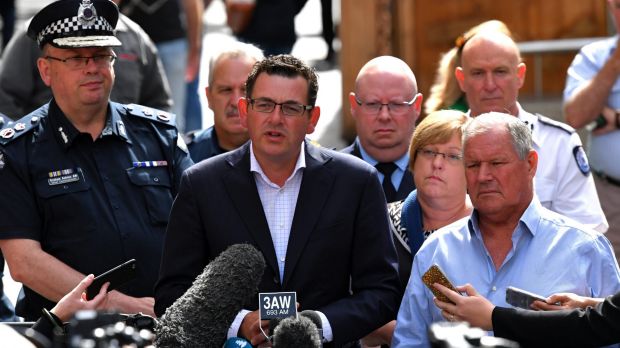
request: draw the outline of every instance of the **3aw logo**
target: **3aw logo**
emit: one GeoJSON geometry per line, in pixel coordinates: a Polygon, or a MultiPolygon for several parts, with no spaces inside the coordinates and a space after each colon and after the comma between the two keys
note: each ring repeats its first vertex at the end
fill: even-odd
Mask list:
{"type": "Polygon", "coordinates": [[[277,292],[273,293],[259,293],[260,319],[265,320],[280,318],[285,318],[293,316],[297,317],[296,302],[296,292],[277,292]]]}

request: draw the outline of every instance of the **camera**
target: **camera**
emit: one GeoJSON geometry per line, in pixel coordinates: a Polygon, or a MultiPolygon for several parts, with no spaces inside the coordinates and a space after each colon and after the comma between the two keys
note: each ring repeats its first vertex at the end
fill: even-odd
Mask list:
{"type": "Polygon", "coordinates": [[[153,347],[154,337],[154,329],[157,321],[152,317],[141,314],[127,315],[118,313],[102,312],[91,310],[78,311],[65,328],[66,333],[62,335],[55,334],[54,339],[54,348],[88,348],[133,347],[137,348],[148,347],[153,347]]]}

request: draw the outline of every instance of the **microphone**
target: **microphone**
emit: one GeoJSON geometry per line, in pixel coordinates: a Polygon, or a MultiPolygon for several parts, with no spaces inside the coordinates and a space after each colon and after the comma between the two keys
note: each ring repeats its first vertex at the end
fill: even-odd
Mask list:
{"type": "Polygon", "coordinates": [[[298,318],[291,317],[283,319],[273,331],[273,348],[322,348],[321,338],[317,329],[317,327],[309,317],[300,314],[298,318]]]}
{"type": "Polygon", "coordinates": [[[232,337],[225,341],[223,348],[252,348],[251,342],[243,338],[237,337],[232,337]]]}
{"type": "Polygon", "coordinates": [[[306,317],[312,321],[316,327],[319,334],[319,336],[322,340],[323,336],[322,321],[320,316],[316,311],[312,310],[305,310],[301,312],[300,311],[299,315],[306,317]]]}
{"type": "Polygon", "coordinates": [[[226,340],[227,332],[230,325],[244,305],[256,295],[265,267],[265,262],[262,254],[254,246],[247,244],[236,244],[229,247],[208,264],[189,289],[166,310],[155,329],[156,333],[155,346],[162,347],[196,346],[213,347],[220,347],[226,340]]]}

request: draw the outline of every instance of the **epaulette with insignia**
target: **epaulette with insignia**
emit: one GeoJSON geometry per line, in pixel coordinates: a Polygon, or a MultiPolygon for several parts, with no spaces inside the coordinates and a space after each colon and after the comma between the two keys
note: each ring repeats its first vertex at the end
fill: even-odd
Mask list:
{"type": "Polygon", "coordinates": [[[0,131],[0,144],[5,145],[18,138],[22,135],[27,133],[38,125],[42,118],[47,115],[47,109],[48,103],[40,108],[14,122],[10,122],[4,125],[4,126],[0,131]]]}
{"type": "Polygon", "coordinates": [[[536,114],[540,122],[547,125],[560,129],[570,134],[574,133],[575,129],[568,125],[562,122],[554,120],[548,117],[538,114],[536,114]]]}
{"type": "Polygon", "coordinates": [[[122,105],[128,114],[148,119],[154,121],[156,121],[173,126],[177,125],[176,124],[176,118],[175,114],[141,105],[135,104],[122,105]]]}

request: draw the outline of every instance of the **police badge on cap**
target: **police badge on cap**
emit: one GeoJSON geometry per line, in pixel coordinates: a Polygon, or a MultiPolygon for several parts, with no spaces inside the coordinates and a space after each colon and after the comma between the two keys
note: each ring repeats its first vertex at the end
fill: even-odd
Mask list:
{"type": "Polygon", "coordinates": [[[28,36],[37,42],[41,48],[48,43],[56,47],[62,48],[101,47],[120,46],[121,42],[114,36],[114,29],[118,20],[119,12],[117,7],[111,0],[61,0],[52,3],[44,8],[35,15],[28,28],[28,36]]]}

